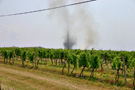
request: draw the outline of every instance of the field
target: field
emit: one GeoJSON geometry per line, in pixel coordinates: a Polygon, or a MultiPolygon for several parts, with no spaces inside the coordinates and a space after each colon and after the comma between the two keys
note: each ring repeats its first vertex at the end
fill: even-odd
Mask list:
{"type": "MultiPolygon", "coordinates": [[[[127,82],[125,85],[124,80],[124,76],[121,70],[119,73],[119,80],[117,83],[115,79],[117,73],[115,69],[114,71],[111,66],[113,65],[110,63],[106,64],[108,65],[103,64],[103,69],[105,70],[101,70],[101,67],[96,68],[95,73],[94,71],[94,75],[91,79],[90,77],[92,69],[93,68],[85,68],[81,77],[80,75],[81,70],[82,72],[83,67],[79,67],[75,68],[74,72],[72,74],[71,72],[74,67],[75,66],[71,64],[69,69],[68,67],[68,61],[67,61],[64,59],[61,60],[66,63],[66,66],[61,64],[60,62],[60,66],[59,63],[60,60],[58,58],[58,62],[55,58],[51,59],[51,55],[49,56],[50,58],[43,58],[41,59],[39,54],[34,55],[36,56],[33,62],[30,62],[27,55],[27,58],[22,63],[22,57],[15,57],[10,60],[9,58],[4,61],[4,57],[1,53],[0,60],[0,78],[1,88],[5,90],[133,90],[133,84],[132,86],[133,80],[133,70],[131,69],[128,73],[128,70],[126,74],[127,76],[127,82]],[[35,67],[35,60],[37,60],[36,63],[38,67],[35,67]],[[64,71],[63,68],[63,66],[64,67],[64,71]],[[13,62],[14,60],[14,64],[13,62]],[[63,73],[62,72],[63,69],[63,73]]],[[[11,49],[10,50],[6,49],[8,53],[11,49]]],[[[21,55],[23,56],[23,52],[21,55]]]]}

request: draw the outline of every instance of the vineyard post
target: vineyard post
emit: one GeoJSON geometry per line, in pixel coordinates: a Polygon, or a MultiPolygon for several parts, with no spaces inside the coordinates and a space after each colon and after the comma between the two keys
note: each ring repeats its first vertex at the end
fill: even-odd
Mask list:
{"type": "Polygon", "coordinates": [[[5,62],[5,56],[4,58],[4,64],[5,62]]]}
{"type": "Polygon", "coordinates": [[[68,75],[70,71],[70,64],[67,58],[68,64],[68,75]]]}
{"type": "Polygon", "coordinates": [[[14,64],[15,54],[13,52],[13,59],[12,60],[14,66],[14,64]]]}
{"type": "Polygon", "coordinates": [[[134,77],[133,86],[135,90],[135,67],[134,69],[134,77]]]}
{"type": "Polygon", "coordinates": [[[36,50],[34,50],[35,62],[35,69],[36,67],[36,50]]]}
{"type": "Polygon", "coordinates": [[[60,65],[60,54],[59,56],[59,67],[60,65]]]}
{"type": "Polygon", "coordinates": [[[126,77],[126,73],[125,64],[125,59],[123,55],[122,59],[123,57],[123,64],[124,76],[125,83],[127,83],[126,77]]]}

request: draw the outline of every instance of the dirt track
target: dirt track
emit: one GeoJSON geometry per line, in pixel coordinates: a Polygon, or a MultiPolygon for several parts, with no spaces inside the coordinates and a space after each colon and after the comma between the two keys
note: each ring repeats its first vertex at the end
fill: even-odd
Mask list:
{"type": "MultiPolygon", "coordinates": [[[[60,80],[56,80],[53,78],[52,78],[41,76],[38,75],[27,71],[19,71],[18,69],[14,69],[5,67],[0,67],[0,72],[4,72],[9,73],[16,75],[25,77],[35,79],[44,81],[49,83],[53,83],[52,88],[54,84],[55,85],[59,85],[63,87],[65,87],[72,90],[99,90],[99,88],[92,88],[88,89],[88,88],[77,85],[74,84],[65,80],[66,81],[60,80]]],[[[32,84],[31,86],[33,86],[32,84]]],[[[19,80],[18,81],[19,83],[19,80]]]]}

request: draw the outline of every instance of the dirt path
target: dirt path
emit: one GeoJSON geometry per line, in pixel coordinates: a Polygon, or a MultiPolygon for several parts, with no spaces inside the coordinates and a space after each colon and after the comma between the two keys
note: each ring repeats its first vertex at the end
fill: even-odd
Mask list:
{"type": "Polygon", "coordinates": [[[67,81],[62,82],[61,80],[55,80],[52,78],[45,77],[34,74],[30,73],[32,72],[25,71],[21,71],[9,68],[5,67],[0,67],[0,71],[4,71],[10,73],[22,76],[31,78],[39,80],[42,80],[50,83],[50,82],[54,84],[55,82],[56,86],[58,83],[59,85],[64,86],[69,88],[70,86],[70,88],[76,90],[74,89],[79,90],[99,90],[99,88],[97,89],[98,88],[93,88],[87,89],[86,87],[82,87],[75,85],[72,83],[70,83],[67,81]]]}

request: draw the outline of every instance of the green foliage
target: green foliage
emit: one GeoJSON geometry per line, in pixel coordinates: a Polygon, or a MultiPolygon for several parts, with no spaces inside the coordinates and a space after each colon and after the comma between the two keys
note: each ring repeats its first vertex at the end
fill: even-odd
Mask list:
{"type": "Polygon", "coordinates": [[[86,53],[82,52],[80,55],[79,62],[79,67],[83,67],[81,66],[89,68],[90,67],[89,60],[89,59],[86,53]]]}
{"type": "Polygon", "coordinates": [[[25,61],[26,59],[26,52],[25,50],[22,54],[22,60],[25,61]]]}
{"type": "Polygon", "coordinates": [[[21,51],[18,47],[16,50],[15,48],[15,52],[16,56],[21,56],[21,51]]]}
{"type": "Polygon", "coordinates": [[[31,53],[29,55],[28,53],[28,58],[32,63],[34,60],[34,55],[35,54],[31,53]]]}
{"type": "Polygon", "coordinates": [[[8,52],[6,51],[4,51],[2,52],[5,59],[8,59],[8,52]]]}
{"type": "Polygon", "coordinates": [[[64,59],[64,51],[62,49],[60,52],[60,59],[64,59]]]}
{"type": "Polygon", "coordinates": [[[64,59],[67,59],[68,57],[68,50],[66,48],[64,51],[64,59]]]}
{"type": "Polygon", "coordinates": [[[76,54],[72,53],[72,57],[73,61],[72,59],[71,64],[73,64],[75,68],[77,68],[78,56],[76,54]]]}
{"type": "Polygon", "coordinates": [[[115,81],[118,82],[119,80],[119,75],[120,77],[119,72],[121,69],[122,71],[122,67],[123,63],[121,59],[123,58],[117,57],[113,59],[112,69],[117,70],[117,75],[116,73],[115,81]]]}
{"type": "Polygon", "coordinates": [[[51,50],[47,49],[46,48],[47,52],[47,58],[50,58],[51,50]]]}
{"type": "Polygon", "coordinates": [[[10,59],[13,58],[13,52],[10,51],[9,53],[9,57],[10,59]]]}
{"type": "Polygon", "coordinates": [[[59,51],[58,50],[54,50],[54,54],[53,58],[56,59],[60,58],[59,57],[59,51]]]}
{"type": "Polygon", "coordinates": [[[38,57],[41,58],[42,58],[42,54],[43,56],[42,51],[43,50],[38,50],[38,57]]]}
{"type": "Polygon", "coordinates": [[[90,63],[90,67],[95,69],[98,68],[99,68],[100,59],[99,58],[97,55],[92,55],[91,58],[90,63]]]}
{"type": "Polygon", "coordinates": [[[42,58],[47,58],[48,53],[47,52],[45,49],[42,53],[42,58]]]}
{"type": "Polygon", "coordinates": [[[123,62],[122,62],[120,57],[117,57],[113,59],[112,69],[121,69],[123,64],[123,62]]]}
{"type": "Polygon", "coordinates": [[[73,61],[73,58],[71,53],[68,53],[67,58],[68,58],[67,62],[70,63],[73,61]]]}
{"type": "Polygon", "coordinates": [[[49,58],[54,58],[54,51],[52,49],[49,56],[51,57],[49,58]]]}
{"type": "Polygon", "coordinates": [[[128,61],[129,67],[129,69],[132,69],[130,70],[135,69],[135,59],[130,60],[128,61]]]}

